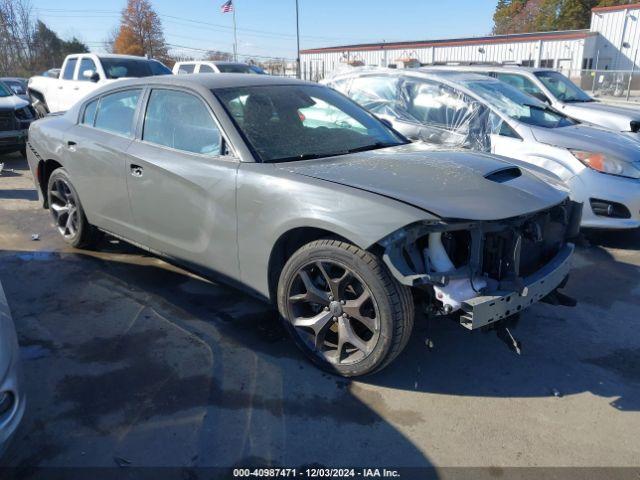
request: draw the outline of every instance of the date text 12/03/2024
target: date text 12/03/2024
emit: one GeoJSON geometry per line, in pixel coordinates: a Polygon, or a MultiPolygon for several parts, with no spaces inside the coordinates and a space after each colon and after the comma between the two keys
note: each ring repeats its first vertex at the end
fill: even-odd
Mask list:
{"type": "Polygon", "coordinates": [[[351,468],[307,468],[303,469],[287,468],[267,468],[247,469],[240,468],[232,470],[234,478],[335,478],[400,478],[400,474],[397,470],[382,468],[363,468],[359,469],[351,468]]]}

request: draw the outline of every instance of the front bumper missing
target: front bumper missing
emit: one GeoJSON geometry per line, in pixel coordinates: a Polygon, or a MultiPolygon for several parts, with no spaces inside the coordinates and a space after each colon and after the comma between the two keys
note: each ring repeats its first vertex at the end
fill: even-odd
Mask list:
{"type": "Polygon", "coordinates": [[[497,322],[518,313],[547,296],[557,288],[567,276],[571,268],[571,259],[575,248],[573,244],[566,244],[555,257],[539,270],[530,276],[523,279],[524,287],[522,294],[514,291],[496,291],[489,294],[476,297],[462,303],[463,312],[460,317],[460,324],[471,331],[497,322]]]}

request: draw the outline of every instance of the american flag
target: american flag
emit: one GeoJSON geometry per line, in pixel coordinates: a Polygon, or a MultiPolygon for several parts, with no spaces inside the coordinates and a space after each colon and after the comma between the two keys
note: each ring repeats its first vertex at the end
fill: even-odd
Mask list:
{"type": "Polygon", "coordinates": [[[224,13],[228,13],[233,12],[234,9],[233,4],[233,0],[227,0],[220,8],[221,12],[224,13]]]}

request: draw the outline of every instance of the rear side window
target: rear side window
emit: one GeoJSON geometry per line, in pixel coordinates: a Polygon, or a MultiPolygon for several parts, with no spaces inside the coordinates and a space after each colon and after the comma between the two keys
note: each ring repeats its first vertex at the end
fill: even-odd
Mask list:
{"type": "Polygon", "coordinates": [[[195,65],[193,64],[184,64],[179,67],[178,74],[190,74],[194,72],[195,65]]]}
{"type": "Polygon", "coordinates": [[[150,95],[145,115],[143,137],[145,141],[192,153],[196,153],[211,156],[216,156],[221,154],[222,139],[221,134],[204,102],[194,95],[184,92],[171,90],[155,89],[150,95]]]}
{"type": "Polygon", "coordinates": [[[65,66],[62,78],[68,80],[73,80],[74,71],[77,63],[77,59],[76,58],[72,58],[67,60],[67,62],[65,66]]]}
{"type": "Polygon", "coordinates": [[[95,128],[126,136],[132,136],[133,130],[133,121],[138,101],[142,91],[138,89],[136,90],[129,90],[108,95],[102,97],[96,114],[95,123],[95,128]]]}
{"type": "Polygon", "coordinates": [[[205,64],[201,64],[199,69],[199,73],[215,73],[214,69],[210,66],[205,64]]]}
{"type": "Polygon", "coordinates": [[[97,110],[99,99],[96,99],[87,104],[84,111],[83,116],[81,123],[85,125],[93,126],[94,124],[97,110]]]}

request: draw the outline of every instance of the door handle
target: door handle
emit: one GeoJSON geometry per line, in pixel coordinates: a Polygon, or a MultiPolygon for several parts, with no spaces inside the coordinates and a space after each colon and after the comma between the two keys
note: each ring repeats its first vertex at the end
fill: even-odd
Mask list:
{"type": "Polygon", "coordinates": [[[142,177],[143,175],[143,169],[141,166],[132,164],[130,166],[130,172],[132,176],[137,177],[142,177]]]}
{"type": "Polygon", "coordinates": [[[67,140],[67,145],[69,149],[69,150],[74,151],[76,150],[77,143],[74,141],[70,141],[72,140],[68,141],[67,140]]]}

